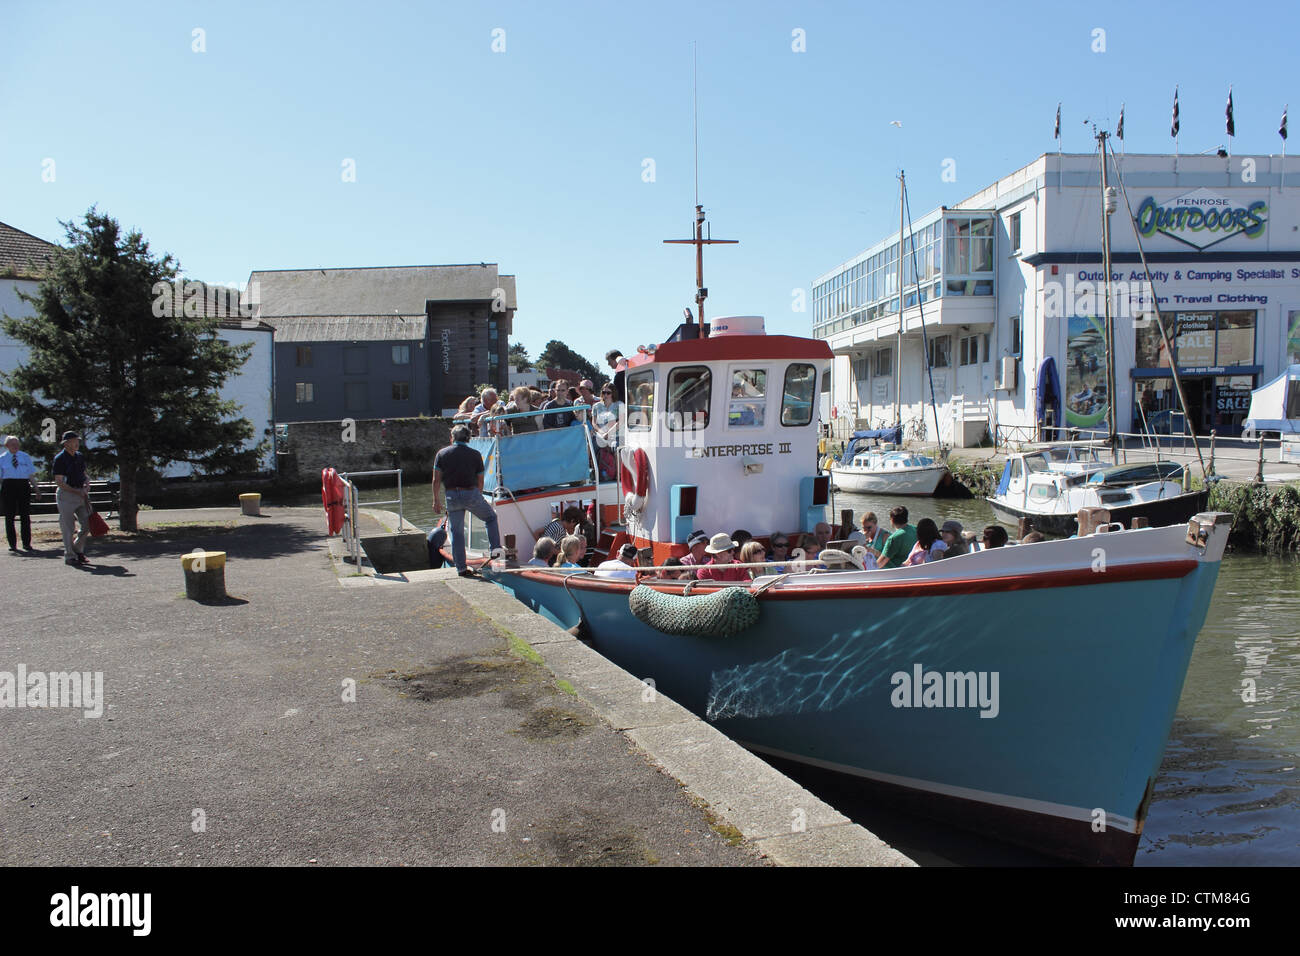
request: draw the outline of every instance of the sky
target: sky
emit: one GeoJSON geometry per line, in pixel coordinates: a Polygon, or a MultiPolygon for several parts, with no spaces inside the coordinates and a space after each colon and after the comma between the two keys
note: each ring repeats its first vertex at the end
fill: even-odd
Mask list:
{"type": "Polygon", "coordinates": [[[1058,146],[1052,130],[1060,101],[1064,152],[1092,152],[1091,122],[1112,130],[1123,102],[1127,152],[1171,152],[1170,108],[1179,85],[1182,154],[1225,145],[1224,105],[1232,83],[1237,134],[1233,154],[1277,153],[1282,106],[1300,99],[1293,47],[1300,14],[1293,2],[1092,4],[769,2],[555,2],[74,3],[5,1],[0,13],[0,221],[54,242],[93,205],[146,235],[154,251],[172,253],[190,278],[243,285],[252,270],[491,262],[518,279],[513,338],[535,357],[549,339],[560,339],[590,358],[665,339],[695,296],[693,249],[660,242],[690,236],[695,200],[693,58],[698,56],[699,194],[715,237],[741,241],[705,250],[706,315],[762,314],[769,333],[811,334],[811,281],[897,229],[897,171],[906,170],[913,216],[965,198],[1058,146]]]}

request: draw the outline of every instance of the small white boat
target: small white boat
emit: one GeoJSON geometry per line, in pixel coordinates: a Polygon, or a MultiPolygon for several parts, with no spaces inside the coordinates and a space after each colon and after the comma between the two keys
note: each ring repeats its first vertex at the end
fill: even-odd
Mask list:
{"type": "Polygon", "coordinates": [[[832,479],[836,487],[843,492],[922,496],[932,496],[948,471],[946,465],[927,456],[910,452],[881,450],[861,452],[855,455],[846,463],[838,462],[831,467],[832,479]]]}

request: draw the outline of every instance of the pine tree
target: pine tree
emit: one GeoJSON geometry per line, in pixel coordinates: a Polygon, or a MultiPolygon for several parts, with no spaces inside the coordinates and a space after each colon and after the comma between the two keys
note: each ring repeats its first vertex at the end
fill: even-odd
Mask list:
{"type": "Polygon", "coordinates": [[[49,273],[34,296],[22,296],[37,312],[26,319],[2,318],[6,334],[28,347],[27,362],[0,379],[0,410],[16,415],[13,427],[49,459],[56,452],[59,433],[70,428],[83,434],[88,470],[95,475],[116,472],[120,479],[120,528],[125,531],[137,530],[137,481],[144,470],[184,461],[207,473],[255,470],[264,448],[244,448],[253,435],[253,424],[237,415],[238,403],[219,399],[219,389],[247,360],[251,345],[230,345],[217,335],[221,319],[188,315],[171,305],[170,285],[177,278],[178,265],[169,254],[157,259],[138,230],[124,234],[116,221],[91,207],[83,223],[63,223],[69,243],[51,256],[49,273]]]}

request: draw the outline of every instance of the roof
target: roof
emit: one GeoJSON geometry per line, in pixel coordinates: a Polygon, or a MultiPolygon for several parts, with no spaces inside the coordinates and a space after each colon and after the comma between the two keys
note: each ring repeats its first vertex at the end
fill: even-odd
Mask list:
{"type": "Polygon", "coordinates": [[[23,278],[38,279],[43,278],[48,269],[47,262],[51,254],[60,247],[1,222],[0,223],[0,274],[13,278],[23,278]]]}
{"type": "Polygon", "coordinates": [[[515,276],[500,275],[494,262],[464,265],[440,265],[330,269],[255,271],[250,274],[247,294],[258,306],[260,317],[267,318],[282,316],[360,316],[398,313],[406,315],[425,314],[427,301],[473,302],[494,300],[499,288],[507,310],[516,309],[515,276]]]}
{"type": "Polygon", "coordinates": [[[426,336],[427,318],[423,315],[396,316],[392,315],[359,315],[355,316],[306,316],[265,319],[267,323],[275,327],[275,343],[353,342],[390,341],[423,341],[426,336]]]}
{"type": "MultiPolygon", "coordinates": [[[[783,335],[762,335],[733,334],[666,343],[658,346],[650,361],[683,364],[694,361],[800,359],[830,359],[834,355],[826,341],[783,335]]],[[[644,364],[644,360],[640,361],[629,360],[630,365],[644,364]]]]}

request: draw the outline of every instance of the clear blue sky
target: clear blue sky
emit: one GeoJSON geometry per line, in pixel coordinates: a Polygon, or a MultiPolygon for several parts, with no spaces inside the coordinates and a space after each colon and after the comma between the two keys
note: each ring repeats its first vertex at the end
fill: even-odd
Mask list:
{"type": "Polygon", "coordinates": [[[1091,151],[1085,116],[1112,126],[1124,100],[1128,152],[1168,152],[1172,88],[1179,83],[1184,154],[1223,143],[1226,90],[1234,83],[1238,153],[1277,153],[1282,104],[1300,105],[1294,50],[1300,18],[1293,3],[1068,4],[926,3],[430,3],[128,3],[5,3],[0,49],[0,221],[58,242],[63,221],[95,204],[179,259],[188,276],[242,284],[251,270],[494,261],[518,278],[517,340],[535,355],[549,338],[560,338],[591,358],[664,338],[694,295],[691,249],[660,242],[688,235],[693,207],[691,43],[699,44],[701,195],[715,235],[742,243],[705,252],[710,315],[765,313],[769,332],[809,333],[811,312],[792,312],[792,291],[897,228],[896,170],[907,169],[914,215],[954,202],[1056,147],[1051,128],[1061,100],[1065,151],[1091,151]],[[957,182],[940,180],[944,159],[956,160],[957,182]],[[342,182],[343,160],[356,160],[356,183],[342,182]],[[205,30],[206,53],[192,52],[194,28],[205,30]],[[792,51],[795,29],[805,31],[807,52],[792,51]],[[54,159],[55,182],[41,181],[45,159],[54,159]],[[655,182],[641,178],[645,158],[655,161],[655,182]],[[504,30],[505,52],[491,50],[497,28],[504,30]],[[1093,52],[1096,28],[1104,30],[1105,52],[1093,52]]]}

